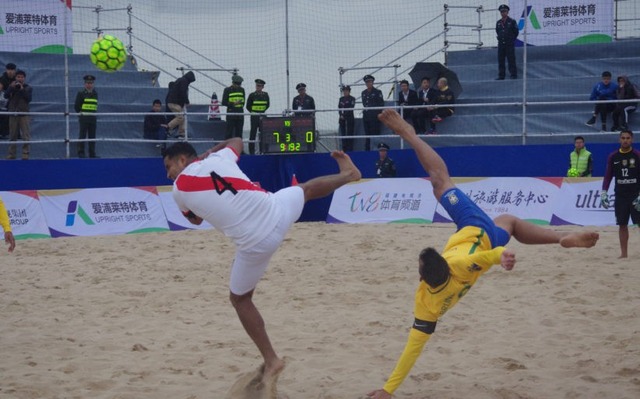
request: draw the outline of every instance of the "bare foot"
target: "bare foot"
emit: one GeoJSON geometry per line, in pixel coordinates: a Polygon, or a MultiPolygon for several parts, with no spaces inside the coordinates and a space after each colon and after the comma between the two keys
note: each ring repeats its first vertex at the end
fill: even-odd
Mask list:
{"type": "Polygon", "coordinates": [[[272,383],[276,381],[279,375],[284,369],[286,364],[285,361],[281,359],[278,359],[268,366],[264,365],[264,369],[262,377],[262,381],[266,384],[268,383],[272,383]]]}
{"type": "Polygon", "coordinates": [[[350,157],[342,151],[334,151],[330,154],[337,162],[339,167],[340,173],[347,176],[349,182],[361,180],[361,173],[352,161],[350,157]]]}
{"type": "Polygon", "coordinates": [[[390,109],[386,109],[378,115],[378,119],[394,132],[404,138],[415,135],[415,129],[406,121],[402,117],[399,113],[394,110],[390,109]]]}
{"type": "Polygon", "coordinates": [[[560,239],[560,246],[567,248],[577,247],[588,248],[593,247],[597,242],[599,238],[599,233],[591,231],[586,232],[572,233],[565,236],[560,239]]]}

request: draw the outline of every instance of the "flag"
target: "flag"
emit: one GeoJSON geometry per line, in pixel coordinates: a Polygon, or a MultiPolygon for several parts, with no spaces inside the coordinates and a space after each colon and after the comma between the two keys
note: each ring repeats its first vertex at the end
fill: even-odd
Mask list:
{"type": "Polygon", "coordinates": [[[220,114],[219,103],[216,92],[213,92],[213,93],[211,97],[211,103],[209,109],[208,116],[208,120],[220,120],[220,114]]]}
{"type": "Polygon", "coordinates": [[[296,186],[298,185],[298,181],[295,174],[293,174],[291,182],[291,186],[296,186]]]}

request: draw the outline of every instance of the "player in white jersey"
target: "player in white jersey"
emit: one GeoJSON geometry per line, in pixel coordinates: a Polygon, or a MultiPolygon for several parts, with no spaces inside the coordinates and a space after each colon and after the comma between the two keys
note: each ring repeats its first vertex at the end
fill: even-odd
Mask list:
{"type": "Polygon", "coordinates": [[[185,142],[175,143],[164,152],[164,163],[168,177],[174,181],[173,196],[180,209],[191,223],[200,224],[204,219],[234,241],[237,247],[230,278],[230,299],[243,326],[260,351],[264,359],[263,380],[275,378],[284,367],[284,362],[277,355],[268,337],[263,319],[252,300],[254,289],[267,268],[270,259],[280,245],[289,229],[299,217],[306,201],[327,196],[340,187],[361,178],[361,173],[346,154],[340,150],[330,153],[339,166],[339,173],[316,178],[298,185],[282,189],[275,193],[268,192],[255,185],[242,171],[237,164],[243,145],[241,138],[231,138],[217,145],[199,157],[192,146],[185,142]]]}

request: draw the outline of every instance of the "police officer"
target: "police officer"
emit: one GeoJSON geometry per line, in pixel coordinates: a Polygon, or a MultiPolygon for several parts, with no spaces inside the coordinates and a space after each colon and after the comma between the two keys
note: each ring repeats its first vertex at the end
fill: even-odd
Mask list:
{"type": "MultiPolygon", "coordinates": [[[[363,79],[366,85],[366,89],[361,93],[362,103],[365,109],[363,112],[363,122],[365,135],[369,136],[372,135],[380,135],[381,131],[381,124],[378,117],[382,110],[365,110],[369,107],[380,107],[384,106],[384,100],[382,92],[380,90],[373,87],[375,79],[372,75],[365,75],[363,79]]],[[[368,137],[365,141],[365,150],[370,151],[370,138],[368,137]]]]}
{"type": "MultiPolygon", "coordinates": [[[[351,87],[347,85],[342,87],[342,97],[340,97],[338,107],[340,109],[352,109],[350,110],[339,111],[339,131],[341,136],[354,136],[354,129],[355,121],[353,108],[355,107],[356,99],[351,94],[351,87]]],[[[346,152],[353,151],[353,139],[342,139],[342,150],[346,152]]]]}
{"type": "Polygon", "coordinates": [[[232,77],[232,85],[224,89],[222,100],[222,105],[227,107],[226,126],[226,134],[225,139],[236,137],[242,138],[243,133],[244,117],[245,89],[241,86],[243,79],[240,75],[234,74],[232,77]],[[239,113],[242,115],[228,115],[234,113],[239,113]]]}
{"type": "Polygon", "coordinates": [[[378,144],[379,159],[376,162],[376,173],[377,177],[385,178],[390,177],[396,177],[396,168],[393,160],[388,157],[388,150],[391,148],[385,143],[382,142],[378,144]]]}
{"type": "Polygon", "coordinates": [[[501,19],[496,22],[496,31],[498,43],[498,58],[499,74],[497,80],[505,80],[505,57],[508,62],[509,70],[511,79],[517,79],[517,70],[515,56],[515,41],[519,33],[518,27],[516,21],[508,16],[510,8],[505,4],[501,4],[498,9],[501,14],[501,19]]]}
{"type": "MultiPolygon", "coordinates": [[[[247,99],[246,109],[252,113],[265,113],[270,105],[270,101],[268,93],[264,91],[265,81],[261,79],[255,79],[256,90],[249,95],[247,99]]],[[[255,152],[255,144],[254,142],[256,139],[261,117],[261,115],[251,115],[250,120],[250,134],[249,153],[253,155],[255,152]]]]}
{"type": "MultiPolygon", "coordinates": [[[[299,94],[293,98],[292,107],[293,111],[300,110],[316,110],[314,99],[310,96],[306,94],[306,83],[299,83],[296,85],[296,89],[299,94]]],[[[294,113],[295,116],[313,116],[313,113],[300,113],[302,112],[294,113]]]]}
{"type": "MultiPolygon", "coordinates": [[[[79,140],[90,139],[96,139],[97,118],[95,114],[98,108],[98,93],[94,90],[95,76],[91,75],[84,75],[84,88],[78,92],[75,101],[74,108],[76,113],[83,113],[79,117],[79,140]]],[[[85,158],[85,142],[77,142],[77,153],[79,158],[85,158]]],[[[98,158],[95,149],[96,144],[94,140],[88,143],[89,157],[94,158],[98,158]]]]}

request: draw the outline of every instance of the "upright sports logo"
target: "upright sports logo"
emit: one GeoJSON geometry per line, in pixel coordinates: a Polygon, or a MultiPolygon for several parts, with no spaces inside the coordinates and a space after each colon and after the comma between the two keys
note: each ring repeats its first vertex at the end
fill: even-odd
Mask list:
{"type": "Polygon", "coordinates": [[[69,202],[68,207],[65,226],[73,226],[75,222],[75,218],[76,214],[83,220],[86,225],[92,225],[96,224],[93,221],[82,207],[78,205],[78,200],[74,200],[69,202]]]}
{"type": "Polygon", "coordinates": [[[523,10],[521,17],[518,23],[518,29],[523,32],[527,17],[530,22],[532,27],[537,30],[542,28],[537,18],[537,16],[531,5],[529,5],[526,10],[523,10]]]}

